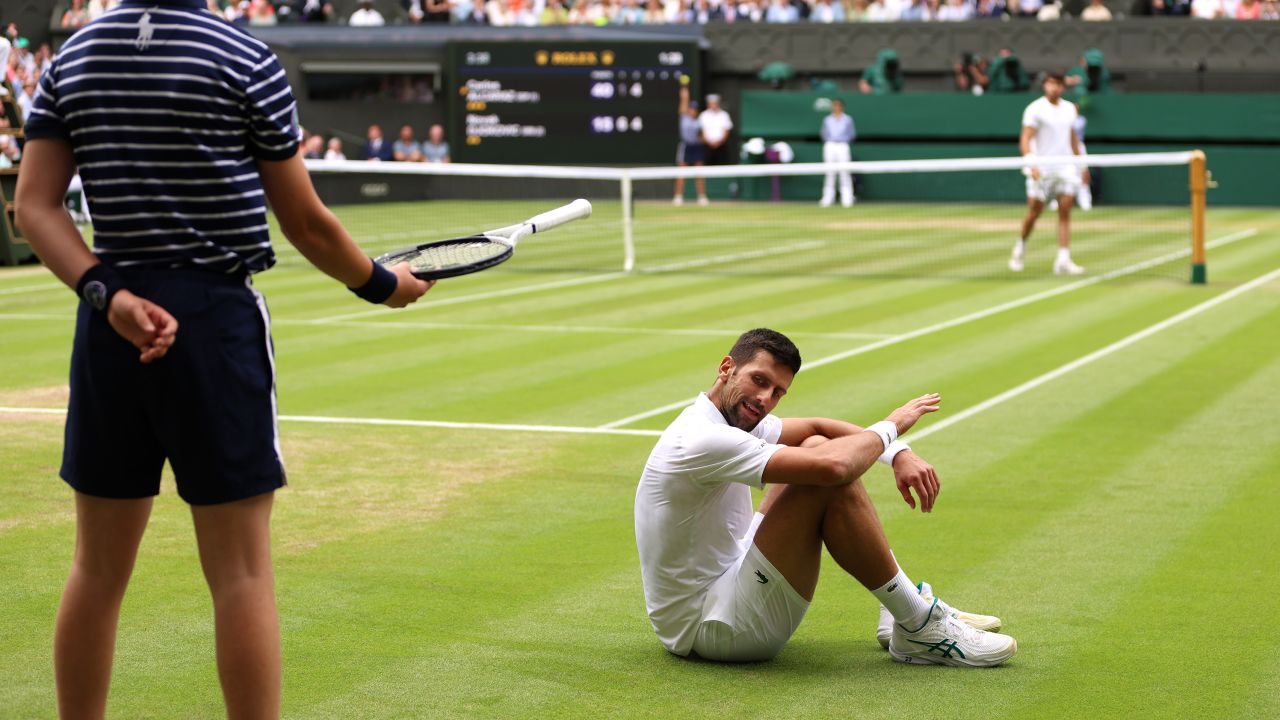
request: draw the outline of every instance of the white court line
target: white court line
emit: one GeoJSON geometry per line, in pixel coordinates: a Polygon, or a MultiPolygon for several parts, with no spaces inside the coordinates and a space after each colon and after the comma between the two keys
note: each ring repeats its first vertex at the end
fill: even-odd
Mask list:
{"type": "MultiPolygon", "coordinates": [[[[376,418],[281,415],[279,421],[318,424],[340,424],[351,425],[489,430],[546,433],[656,437],[661,435],[661,431],[628,429],[604,429],[592,427],[585,427],[499,423],[477,423],[376,418]]],[[[40,408],[0,407],[0,414],[26,414],[65,415],[66,410],[61,408],[40,408]]]]}
{"type": "Polygon", "coordinates": [[[912,442],[920,440],[1043,385],[1077,369],[1114,353],[1150,336],[1182,322],[1268,282],[1280,278],[1280,267],[1241,285],[1236,287],[1102,348],[1052,370],[937,422],[909,436],[912,442]]]}
{"type": "Polygon", "coordinates": [[[0,320],[74,320],[76,316],[72,313],[64,314],[21,313],[20,313],[0,313],[0,320]]]}
{"type": "MultiPolygon", "coordinates": [[[[1075,370],[1130,346],[1144,339],[1198,315],[1266,283],[1280,278],[1280,267],[1265,274],[1104,347],[970,407],[911,435],[912,442],[918,441],[1036,388],[1075,370]]],[[[281,415],[280,421],[320,424],[351,424],[355,425],[489,430],[548,433],[656,437],[662,434],[657,430],[621,429],[612,428],[492,423],[482,423],[317,416],[281,415]]],[[[40,408],[0,407],[0,414],[34,414],[63,415],[66,411],[60,408],[40,408]]]]}
{"type": "Polygon", "coordinates": [[[36,292],[58,288],[65,288],[66,286],[60,283],[44,283],[40,284],[11,287],[0,289],[0,296],[36,292]]]}
{"type": "MultiPolygon", "coordinates": [[[[971,313],[831,355],[802,366],[801,372],[823,366],[900,343],[978,320],[1087,287],[1115,278],[1136,273],[1149,268],[1191,254],[1188,248],[1134,264],[1100,275],[1090,277],[971,313]]],[[[600,425],[601,428],[616,428],[687,406],[695,400],[694,396],[600,425]]],[[[1255,235],[1258,231],[1253,228],[1223,236],[1207,244],[1206,247],[1217,247],[1255,235]]]]}
{"type": "MultiPolygon", "coordinates": [[[[742,331],[737,329],[677,328],[658,328],[623,326],[537,325],[482,323],[410,322],[389,321],[385,322],[274,319],[272,325],[298,325],[350,327],[370,329],[385,328],[431,330],[486,330],[510,332],[596,334],[738,337],[742,331]]],[[[840,332],[795,332],[794,336],[831,339],[878,339],[890,336],[882,333],[840,332]]],[[[12,316],[0,313],[0,319],[8,319],[12,316]]],[[[54,317],[32,315],[30,319],[54,317]]]]}
{"type": "MultiPolygon", "coordinates": [[[[545,290],[576,286],[612,280],[629,276],[627,272],[612,272],[604,274],[522,286],[443,299],[436,301],[419,302],[398,311],[403,312],[530,293],[545,290]]],[[[674,263],[647,269],[645,273],[657,273],[674,271],[745,259],[752,259],[807,249],[823,244],[821,240],[778,247],[765,250],[743,252],[686,262],[674,263]]],[[[375,309],[320,318],[319,321],[349,320],[377,315],[386,312],[386,308],[375,309]]]]}

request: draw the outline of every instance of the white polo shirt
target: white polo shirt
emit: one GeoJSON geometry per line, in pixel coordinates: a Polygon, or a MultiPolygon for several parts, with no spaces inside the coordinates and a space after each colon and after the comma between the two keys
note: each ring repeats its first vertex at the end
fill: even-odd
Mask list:
{"type": "Polygon", "coordinates": [[[722,109],[715,110],[707,109],[699,113],[698,120],[705,142],[712,145],[722,142],[727,136],[734,125],[728,113],[722,109]]]}
{"type": "MultiPolygon", "coordinates": [[[[1059,156],[1072,155],[1071,136],[1078,114],[1075,104],[1061,98],[1056,105],[1042,97],[1030,103],[1024,112],[1022,126],[1034,128],[1035,134],[1031,147],[1032,152],[1039,156],[1059,156]]],[[[1041,172],[1069,169],[1058,166],[1050,167],[1042,167],[1041,172]]],[[[1073,165],[1068,168],[1074,172],[1073,165]]]]}
{"type": "Polygon", "coordinates": [[[702,613],[703,598],[710,584],[732,566],[748,549],[739,542],[749,530],[754,515],[750,487],[763,487],[763,470],[774,453],[785,446],[777,444],[782,431],[782,419],[768,414],[750,434],[730,425],[705,393],[679,415],[664,432],[651,453],[642,474],[635,501],[635,526],[648,614],[656,634],[670,652],[683,656],[689,654],[702,613]]]}

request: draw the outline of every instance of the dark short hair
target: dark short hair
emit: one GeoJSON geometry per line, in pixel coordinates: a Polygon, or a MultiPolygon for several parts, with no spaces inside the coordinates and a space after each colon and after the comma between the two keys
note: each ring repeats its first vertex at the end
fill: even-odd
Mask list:
{"type": "Polygon", "coordinates": [[[1058,71],[1051,71],[1046,74],[1045,79],[1046,81],[1053,80],[1061,84],[1065,84],[1065,73],[1058,71]]]}
{"type": "Polygon", "coordinates": [[[787,367],[794,373],[799,372],[801,365],[801,357],[798,349],[791,340],[781,333],[767,328],[758,328],[747,331],[741,335],[730,350],[729,355],[738,365],[751,361],[759,351],[767,351],[774,359],[787,367]]]}

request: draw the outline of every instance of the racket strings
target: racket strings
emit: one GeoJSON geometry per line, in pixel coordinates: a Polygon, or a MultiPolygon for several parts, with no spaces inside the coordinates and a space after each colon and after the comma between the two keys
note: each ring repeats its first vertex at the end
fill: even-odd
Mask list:
{"type": "Polygon", "coordinates": [[[412,271],[425,272],[483,264],[509,254],[513,248],[509,245],[483,238],[475,238],[446,243],[435,244],[422,248],[407,256],[399,259],[409,263],[412,271]]]}

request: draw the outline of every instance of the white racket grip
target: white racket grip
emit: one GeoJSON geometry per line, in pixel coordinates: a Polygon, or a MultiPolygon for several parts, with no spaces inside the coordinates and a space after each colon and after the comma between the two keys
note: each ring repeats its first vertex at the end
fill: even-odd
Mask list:
{"type": "Polygon", "coordinates": [[[525,224],[532,226],[534,233],[545,231],[574,220],[589,217],[592,212],[592,207],[590,202],[584,199],[577,199],[569,204],[541,214],[529,219],[525,224]]]}

